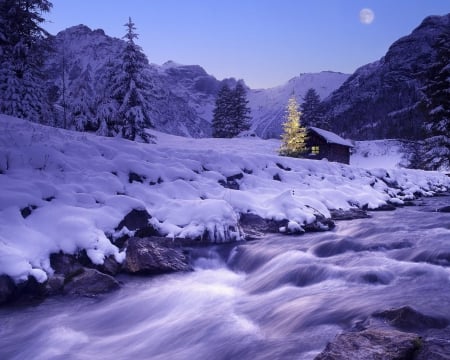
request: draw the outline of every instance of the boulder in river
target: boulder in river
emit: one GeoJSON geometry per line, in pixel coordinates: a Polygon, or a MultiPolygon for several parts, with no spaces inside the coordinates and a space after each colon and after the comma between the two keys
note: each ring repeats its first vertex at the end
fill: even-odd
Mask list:
{"type": "Polygon", "coordinates": [[[65,294],[73,295],[90,296],[94,296],[99,294],[106,293],[119,288],[119,283],[112,276],[102,273],[95,269],[83,268],[82,272],[71,278],[64,286],[63,290],[65,294]]]}
{"type": "Polygon", "coordinates": [[[50,264],[56,274],[63,275],[66,279],[80,273],[84,270],[82,266],[75,255],[67,254],[60,252],[58,253],[54,253],[50,255],[50,264]]]}
{"type": "Polygon", "coordinates": [[[429,329],[441,329],[446,327],[449,325],[449,321],[445,318],[435,317],[429,315],[425,315],[408,306],[403,306],[405,307],[391,309],[374,313],[372,316],[383,319],[391,325],[399,329],[407,331],[419,331],[429,329]]]}
{"type": "Polygon", "coordinates": [[[191,268],[188,262],[188,258],[183,253],[181,248],[170,244],[167,240],[159,242],[159,238],[141,238],[133,237],[128,240],[126,251],[126,256],[124,264],[124,270],[132,274],[142,274],[153,275],[181,271],[190,271],[191,268]]]}
{"type": "Polygon", "coordinates": [[[330,210],[332,220],[351,220],[364,218],[368,218],[370,217],[365,210],[357,208],[352,208],[348,210],[336,209],[334,209],[330,210]]]}
{"type": "Polygon", "coordinates": [[[370,359],[377,360],[389,360],[412,359],[422,345],[422,341],[419,335],[387,329],[368,329],[360,332],[345,332],[336,336],[336,338],[326,346],[325,350],[318,355],[314,360],[366,360],[370,359]]]}

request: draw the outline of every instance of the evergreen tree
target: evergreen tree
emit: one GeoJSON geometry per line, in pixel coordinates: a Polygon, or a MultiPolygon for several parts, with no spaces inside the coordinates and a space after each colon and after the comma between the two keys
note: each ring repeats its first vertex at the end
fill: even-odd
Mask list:
{"type": "Polygon", "coordinates": [[[241,132],[246,131],[250,129],[250,122],[251,117],[250,115],[251,111],[248,105],[249,102],[246,97],[246,91],[244,86],[240,80],[236,86],[233,92],[232,108],[233,114],[232,112],[233,126],[231,133],[232,137],[239,135],[241,132]]]}
{"type": "Polygon", "coordinates": [[[233,94],[227,84],[223,84],[223,85],[220,89],[216,98],[215,107],[213,113],[212,127],[213,129],[212,136],[218,138],[227,138],[232,137],[232,130],[233,126],[230,115],[232,112],[232,100],[233,94]]]}
{"type": "Polygon", "coordinates": [[[212,123],[213,131],[213,137],[230,138],[237,136],[242,132],[250,129],[250,125],[249,120],[251,111],[248,105],[248,101],[246,98],[246,91],[242,82],[238,82],[235,89],[231,90],[226,83],[224,84],[219,91],[216,100],[212,123]]]}
{"type": "Polygon", "coordinates": [[[425,169],[433,170],[446,169],[450,169],[450,75],[450,33],[447,33],[438,40],[438,55],[435,63],[431,66],[426,84],[423,89],[425,97],[423,103],[423,107],[425,110],[425,121],[424,121],[426,137],[424,141],[424,147],[423,152],[425,169]]]}
{"type": "Polygon", "coordinates": [[[299,107],[294,95],[289,99],[286,111],[286,120],[283,125],[282,143],[279,152],[280,155],[294,157],[299,157],[307,151],[306,147],[307,133],[306,128],[302,126],[300,122],[301,112],[299,111],[299,107]]]}
{"type": "Polygon", "coordinates": [[[100,84],[98,88],[103,90],[97,92],[95,101],[96,105],[96,119],[99,126],[96,134],[103,136],[110,136],[110,137],[118,135],[120,131],[119,125],[116,118],[117,116],[119,105],[116,99],[113,98],[112,93],[113,80],[116,74],[120,69],[119,65],[114,63],[110,58],[107,63],[100,69],[97,75],[96,82],[100,84]]]}
{"type": "Polygon", "coordinates": [[[68,111],[70,115],[70,124],[75,130],[82,131],[96,131],[98,128],[98,123],[96,119],[93,101],[94,97],[94,92],[91,86],[91,67],[89,64],[83,73],[79,76],[75,78],[70,87],[70,91],[68,93],[68,111]]]}
{"type": "Polygon", "coordinates": [[[0,61],[1,65],[0,72],[0,112],[42,123],[52,123],[51,107],[48,102],[45,86],[45,79],[42,70],[44,58],[44,39],[49,35],[40,25],[45,21],[41,14],[50,10],[52,4],[46,0],[0,0],[0,61]]]}
{"type": "Polygon", "coordinates": [[[302,119],[302,123],[306,126],[312,126],[326,129],[328,127],[324,119],[320,104],[320,98],[315,89],[311,88],[307,90],[304,98],[304,102],[301,105],[302,119]]]}
{"type": "Polygon", "coordinates": [[[132,140],[139,139],[145,142],[150,142],[152,137],[144,130],[153,126],[150,117],[150,111],[148,98],[152,96],[151,92],[153,87],[151,82],[146,72],[148,61],[142,50],[134,41],[138,36],[135,31],[135,25],[129,17],[129,21],[125,25],[127,31],[124,37],[126,41],[126,45],[123,52],[122,63],[119,70],[113,77],[111,86],[112,98],[117,101],[119,107],[113,121],[113,127],[117,128],[123,138],[132,140]]]}

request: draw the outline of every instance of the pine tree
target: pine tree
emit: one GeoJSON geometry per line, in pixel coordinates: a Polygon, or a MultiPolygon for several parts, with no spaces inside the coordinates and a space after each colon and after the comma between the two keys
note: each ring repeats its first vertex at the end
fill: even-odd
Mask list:
{"type": "Polygon", "coordinates": [[[299,157],[306,152],[306,145],[307,135],[306,128],[302,126],[300,122],[301,112],[299,111],[299,107],[294,95],[289,99],[286,111],[286,120],[283,125],[282,143],[279,152],[280,155],[294,157],[299,157]]]}
{"type": "Polygon", "coordinates": [[[246,97],[246,91],[243,84],[240,80],[236,86],[233,92],[232,108],[233,114],[232,113],[233,123],[233,128],[231,132],[232,137],[239,135],[241,132],[246,131],[250,129],[250,122],[251,117],[250,115],[251,111],[248,105],[249,102],[246,97]]]}
{"type": "Polygon", "coordinates": [[[213,114],[213,119],[212,123],[213,131],[213,137],[230,138],[237,136],[242,132],[250,129],[250,125],[249,121],[251,117],[250,114],[251,111],[248,105],[248,101],[246,97],[246,91],[244,86],[240,80],[232,91],[226,83],[220,89],[216,99],[215,108],[213,114]]]}
{"type": "Polygon", "coordinates": [[[48,101],[45,86],[45,79],[42,70],[44,58],[44,41],[49,34],[39,25],[45,21],[41,14],[49,11],[52,5],[48,0],[29,0],[25,1],[15,0],[0,0],[0,61],[1,65],[0,72],[0,112],[42,123],[52,123],[51,108],[48,101]]]}
{"type": "Polygon", "coordinates": [[[112,89],[113,87],[115,74],[120,71],[120,66],[109,59],[105,65],[101,68],[97,74],[96,81],[99,84],[98,89],[102,90],[97,92],[95,101],[96,105],[96,119],[99,126],[97,133],[99,135],[113,137],[121,133],[117,119],[117,115],[119,107],[118,101],[112,97],[112,89]]]}
{"type": "Polygon", "coordinates": [[[94,92],[91,86],[91,67],[89,64],[86,69],[82,72],[80,76],[76,77],[72,83],[67,97],[68,101],[68,109],[71,127],[79,131],[96,131],[98,128],[98,123],[96,119],[93,101],[94,97],[94,92]]]}
{"type": "Polygon", "coordinates": [[[119,130],[121,136],[127,139],[134,140],[138,139],[146,142],[150,142],[152,138],[144,129],[153,127],[150,117],[149,98],[152,97],[152,84],[146,72],[148,61],[141,48],[133,41],[138,38],[135,26],[130,17],[125,26],[127,30],[125,37],[126,45],[123,52],[122,63],[118,72],[113,78],[111,87],[112,97],[119,105],[117,113],[114,117],[113,126],[119,130]]]}
{"type": "Polygon", "coordinates": [[[438,40],[438,54],[435,63],[431,66],[426,83],[423,89],[425,97],[422,105],[425,111],[425,120],[424,122],[426,137],[424,141],[423,158],[424,167],[429,170],[450,169],[450,75],[450,34],[446,34],[438,40]]]}
{"type": "Polygon", "coordinates": [[[307,90],[304,99],[304,101],[301,105],[302,119],[302,123],[306,126],[312,126],[326,129],[329,127],[326,123],[321,109],[320,102],[320,97],[317,93],[315,89],[311,88],[307,90]]]}
{"type": "Polygon", "coordinates": [[[227,84],[224,84],[220,89],[216,98],[215,107],[213,113],[212,127],[213,129],[212,136],[218,138],[227,138],[232,137],[233,126],[230,115],[232,111],[232,100],[233,94],[227,84]]]}

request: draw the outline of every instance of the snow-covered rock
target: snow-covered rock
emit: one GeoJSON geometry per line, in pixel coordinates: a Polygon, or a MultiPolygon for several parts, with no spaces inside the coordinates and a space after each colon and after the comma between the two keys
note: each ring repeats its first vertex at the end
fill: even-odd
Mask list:
{"type": "Polygon", "coordinates": [[[18,282],[31,276],[42,283],[54,273],[49,256],[56,253],[75,254],[84,251],[92,264],[99,266],[109,257],[120,263],[126,256],[113,242],[125,234],[133,236],[133,230],[118,226],[133,209],[146,211],[149,225],[162,236],[223,242],[243,240],[245,236],[240,225],[241,214],[253,214],[263,219],[286,222],[291,230],[301,231],[318,220],[331,218],[330,210],[360,208],[374,209],[392,202],[398,203],[414,198],[415,194],[430,195],[450,187],[450,178],[441,173],[395,169],[363,169],[336,163],[283,157],[277,156],[280,141],[254,138],[218,139],[202,139],[184,138],[153,131],[157,144],[141,144],[118,138],[107,138],[43,126],[3,115],[0,118],[0,274],[6,274],[18,282]],[[240,190],[222,186],[231,176],[240,190]]]}

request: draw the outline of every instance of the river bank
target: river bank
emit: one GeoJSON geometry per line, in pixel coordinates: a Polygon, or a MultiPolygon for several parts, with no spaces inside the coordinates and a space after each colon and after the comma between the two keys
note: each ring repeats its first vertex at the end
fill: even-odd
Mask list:
{"type": "Polygon", "coordinates": [[[59,359],[83,359],[112,356],[117,359],[209,359],[314,359],[332,342],[343,332],[359,333],[381,323],[385,331],[397,331],[415,334],[425,343],[430,338],[439,339],[448,329],[445,325],[450,319],[449,269],[450,261],[449,255],[450,214],[435,211],[450,204],[448,196],[418,199],[415,206],[399,208],[393,212],[370,212],[371,218],[336,222],[336,227],[331,231],[294,236],[275,234],[226,249],[216,245],[198,250],[192,258],[194,271],[147,278],[121,275],[122,287],[114,292],[94,298],[56,296],[34,306],[0,309],[0,357],[6,359],[59,359]],[[430,326],[417,330],[417,322],[406,326],[391,320],[385,312],[384,318],[373,315],[407,306],[427,318],[438,319],[430,326]]]}

